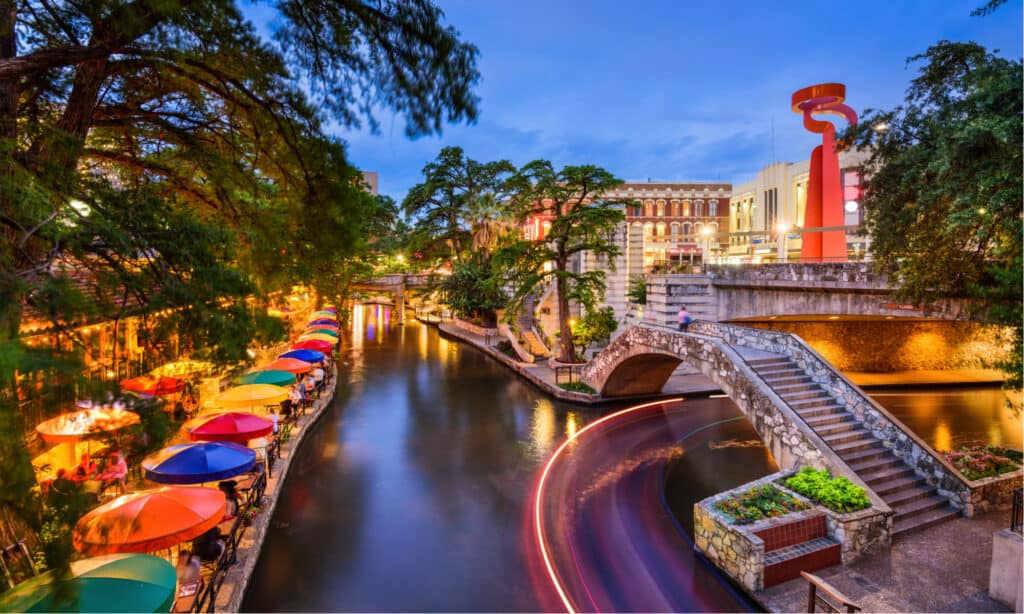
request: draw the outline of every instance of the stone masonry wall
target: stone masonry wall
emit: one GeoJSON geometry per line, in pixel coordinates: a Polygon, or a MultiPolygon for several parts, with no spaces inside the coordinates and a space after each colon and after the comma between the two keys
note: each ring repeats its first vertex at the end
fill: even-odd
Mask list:
{"type": "Polygon", "coordinates": [[[764,570],[765,548],[763,540],[735,525],[731,525],[724,516],[713,509],[713,504],[717,499],[711,497],[694,505],[694,535],[695,547],[710,561],[731,578],[750,592],[755,592],[764,588],[764,570]]]}
{"type": "Polygon", "coordinates": [[[887,411],[871,399],[798,337],[788,334],[710,322],[698,322],[690,330],[720,337],[728,344],[749,347],[788,356],[816,382],[821,385],[869,431],[927,481],[938,489],[940,495],[948,498],[954,506],[963,510],[966,515],[973,515],[971,488],[957,470],[887,411]]]}
{"type": "Polygon", "coordinates": [[[947,370],[967,368],[973,369],[990,367],[994,361],[1005,357],[1012,345],[1010,328],[971,322],[939,320],[889,320],[797,321],[743,322],[750,327],[796,334],[836,368],[842,371],[885,372],[908,370],[947,370]]]}

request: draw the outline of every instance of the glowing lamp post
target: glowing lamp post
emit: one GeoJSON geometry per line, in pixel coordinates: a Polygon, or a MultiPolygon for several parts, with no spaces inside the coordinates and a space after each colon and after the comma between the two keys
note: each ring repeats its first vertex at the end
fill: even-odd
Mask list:
{"type": "Polygon", "coordinates": [[[704,226],[701,230],[702,240],[703,238],[702,255],[702,270],[706,268],[708,260],[708,254],[710,247],[710,240],[711,230],[709,226],[704,226]]]}
{"type": "Polygon", "coordinates": [[[786,236],[790,229],[789,225],[781,222],[777,227],[778,238],[777,241],[777,258],[778,262],[785,262],[787,254],[787,236],[786,236]]]}

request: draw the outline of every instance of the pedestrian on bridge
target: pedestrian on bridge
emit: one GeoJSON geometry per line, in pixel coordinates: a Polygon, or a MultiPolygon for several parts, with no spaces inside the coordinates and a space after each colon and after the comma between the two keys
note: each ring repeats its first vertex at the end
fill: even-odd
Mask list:
{"type": "Polygon", "coordinates": [[[679,331],[683,332],[687,332],[689,326],[692,321],[692,317],[686,309],[686,305],[681,305],[678,314],[679,331]]]}

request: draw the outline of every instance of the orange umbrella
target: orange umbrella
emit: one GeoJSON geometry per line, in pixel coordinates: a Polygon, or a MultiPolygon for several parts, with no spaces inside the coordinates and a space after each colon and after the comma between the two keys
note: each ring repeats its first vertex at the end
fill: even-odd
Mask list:
{"type": "Polygon", "coordinates": [[[172,486],[124,495],[94,509],[79,520],[74,529],[73,544],[78,551],[91,556],[125,552],[145,553],[170,547],[199,536],[215,526],[223,519],[226,509],[225,493],[215,488],[172,486]]]}
{"type": "Polygon", "coordinates": [[[294,373],[305,373],[311,370],[313,365],[304,361],[291,358],[279,358],[271,363],[260,368],[270,370],[282,370],[294,373]]]}
{"type": "Polygon", "coordinates": [[[136,413],[115,407],[101,407],[62,414],[36,426],[36,430],[47,442],[58,443],[72,442],[89,436],[107,432],[115,431],[130,425],[139,424],[140,418],[136,413]]]}
{"type": "Polygon", "coordinates": [[[165,395],[177,393],[183,390],[185,386],[185,382],[178,378],[165,376],[155,376],[146,375],[138,377],[124,380],[120,382],[121,389],[151,395],[165,395]]]}

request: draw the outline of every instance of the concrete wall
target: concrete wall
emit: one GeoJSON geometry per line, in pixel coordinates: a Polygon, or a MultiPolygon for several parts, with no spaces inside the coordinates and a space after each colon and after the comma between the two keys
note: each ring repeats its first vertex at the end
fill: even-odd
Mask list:
{"type": "Polygon", "coordinates": [[[911,370],[948,370],[970,368],[991,368],[993,361],[1005,358],[1012,347],[1012,332],[1011,328],[968,322],[894,319],[888,320],[804,321],[742,322],[746,326],[798,335],[835,367],[841,371],[884,372],[911,370]]]}
{"type": "Polygon", "coordinates": [[[993,534],[993,550],[990,570],[989,593],[992,598],[1017,612],[1023,612],[1024,602],[1022,595],[1022,571],[1022,558],[1024,558],[1024,539],[1021,534],[1008,529],[1003,529],[993,534]]]}

